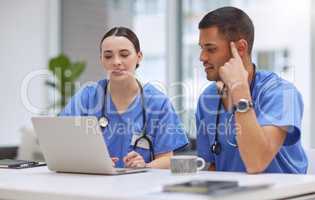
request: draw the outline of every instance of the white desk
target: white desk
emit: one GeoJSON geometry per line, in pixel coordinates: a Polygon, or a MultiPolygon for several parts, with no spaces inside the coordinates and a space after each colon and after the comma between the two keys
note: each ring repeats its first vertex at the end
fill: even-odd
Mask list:
{"type": "Polygon", "coordinates": [[[223,199],[269,199],[282,198],[313,193],[315,193],[315,176],[301,175],[268,174],[254,175],[249,175],[242,173],[202,172],[195,175],[177,176],[173,175],[167,170],[154,170],[144,173],[115,176],[92,175],[76,174],[57,173],[49,171],[46,167],[39,167],[37,168],[22,169],[18,170],[0,169],[0,199],[32,199],[36,200],[65,199],[91,200],[112,199],[139,199],[165,200],[173,199],[177,200],[194,199],[212,199],[213,197],[198,195],[187,194],[161,193],[162,186],[166,184],[185,181],[185,180],[198,179],[225,180],[238,180],[242,185],[262,183],[274,183],[273,187],[253,192],[243,193],[239,193],[232,196],[227,196],[223,199]]]}

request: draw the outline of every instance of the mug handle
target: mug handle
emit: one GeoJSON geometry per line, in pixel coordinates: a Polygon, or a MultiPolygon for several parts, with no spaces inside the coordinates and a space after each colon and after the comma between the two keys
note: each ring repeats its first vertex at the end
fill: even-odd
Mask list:
{"type": "Polygon", "coordinates": [[[205,166],[205,164],[206,164],[204,159],[200,157],[198,157],[196,161],[198,163],[199,160],[201,162],[201,166],[197,167],[197,171],[198,171],[202,170],[205,166]]]}

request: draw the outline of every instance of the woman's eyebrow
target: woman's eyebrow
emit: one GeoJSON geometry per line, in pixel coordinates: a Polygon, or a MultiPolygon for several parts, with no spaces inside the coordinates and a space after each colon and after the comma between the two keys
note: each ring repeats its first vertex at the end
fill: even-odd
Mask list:
{"type": "Polygon", "coordinates": [[[104,50],[103,53],[112,53],[112,51],[110,50],[104,50]]]}
{"type": "Polygon", "coordinates": [[[120,52],[126,51],[129,52],[129,50],[127,49],[121,49],[120,52]]]}

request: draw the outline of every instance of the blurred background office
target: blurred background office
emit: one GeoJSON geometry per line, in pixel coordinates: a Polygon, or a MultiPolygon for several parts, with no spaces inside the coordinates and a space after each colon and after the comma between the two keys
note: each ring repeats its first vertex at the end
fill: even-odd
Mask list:
{"type": "MultiPolygon", "coordinates": [[[[315,3],[309,0],[156,0],[11,0],[0,0],[0,89],[1,93],[0,140],[0,157],[14,155],[18,146],[33,136],[30,118],[35,115],[52,113],[46,109],[54,100],[54,92],[44,82],[52,76],[47,70],[49,59],[62,53],[67,54],[72,61],[82,61],[86,62],[86,69],[75,86],[79,87],[90,81],[94,81],[103,78],[105,74],[99,62],[99,41],[104,32],[113,26],[126,26],[131,28],[138,34],[144,55],[144,59],[136,75],[143,81],[149,81],[168,94],[182,118],[190,138],[195,138],[194,112],[199,94],[209,83],[206,79],[202,65],[199,60],[198,31],[198,23],[204,14],[218,7],[231,5],[243,9],[252,19],[256,28],[253,59],[259,68],[274,71],[284,78],[293,82],[303,95],[304,103],[304,116],[302,128],[302,141],[305,148],[315,147],[315,137],[312,131],[315,127],[315,107],[312,103],[315,98],[315,92],[313,74],[315,74],[314,63],[315,15],[310,11],[315,9],[315,3]]],[[[35,141],[31,140],[28,144],[32,145],[35,141]]]]}

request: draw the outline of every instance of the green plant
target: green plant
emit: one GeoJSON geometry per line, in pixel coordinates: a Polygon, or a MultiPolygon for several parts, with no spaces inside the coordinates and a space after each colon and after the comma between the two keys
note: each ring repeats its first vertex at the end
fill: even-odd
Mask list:
{"type": "Polygon", "coordinates": [[[47,80],[46,85],[55,89],[59,94],[59,100],[55,101],[50,107],[51,108],[60,108],[60,109],[64,108],[68,101],[70,97],[74,95],[75,91],[75,82],[80,76],[85,69],[85,62],[76,62],[72,63],[69,58],[65,55],[61,54],[56,57],[54,57],[49,60],[49,64],[48,69],[53,73],[54,77],[54,81],[47,80]]]}

